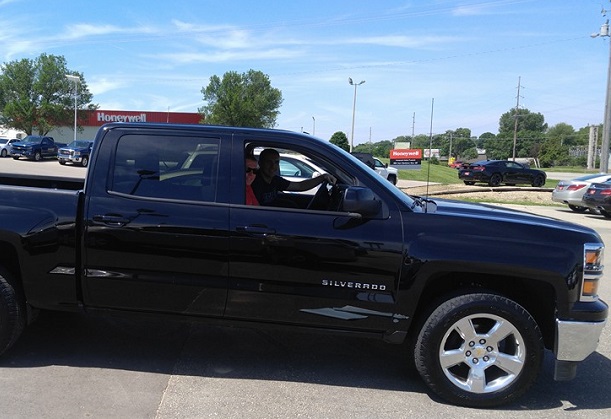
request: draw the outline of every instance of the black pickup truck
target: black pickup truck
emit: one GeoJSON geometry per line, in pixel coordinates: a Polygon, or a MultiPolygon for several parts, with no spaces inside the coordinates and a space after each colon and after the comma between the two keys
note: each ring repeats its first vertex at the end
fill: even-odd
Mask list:
{"type": "Polygon", "coordinates": [[[608,313],[608,306],[598,298],[597,288],[602,276],[603,243],[597,232],[577,225],[492,206],[408,196],[352,156],[329,142],[287,131],[191,125],[121,123],[102,126],[96,137],[85,183],[51,180],[47,188],[31,179],[0,186],[0,353],[9,349],[38,310],[63,310],[105,314],[147,314],[248,326],[301,328],[334,333],[356,333],[402,345],[431,391],[454,404],[485,408],[513,401],[529,388],[540,372],[546,348],[555,356],[555,379],[568,380],[576,375],[576,365],[595,350],[608,313]],[[282,152],[305,156],[338,180],[334,185],[323,183],[315,193],[285,192],[282,207],[245,205],[245,155],[270,147],[282,152]]]}

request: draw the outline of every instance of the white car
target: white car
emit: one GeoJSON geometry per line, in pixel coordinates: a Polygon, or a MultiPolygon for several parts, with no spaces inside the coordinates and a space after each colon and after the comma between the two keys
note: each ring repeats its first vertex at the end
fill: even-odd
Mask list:
{"type": "Polygon", "coordinates": [[[18,139],[11,139],[1,138],[0,141],[0,156],[2,157],[6,157],[11,155],[10,149],[12,144],[19,141],[18,139]]]}
{"type": "Polygon", "coordinates": [[[398,177],[398,170],[383,163],[378,159],[374,157],[374,168],[377,173],[381,176],[389,181],[394,185],[398,184],[397,183],[398,177]]]}
{"type": "MultiPolygon", "coordinates": [[[[579,212],[584,212],[589,208],[582,203],[582,198],[592,183],[602,183],[611,180],[611,174],[601,173],[595,173],[586,175],[570,180],[560,181],[552,192],[552,201],[567,204],[572,211],[579,212]]],[[[596,213],[595,209],[589,209],[592,212],[596,213]]]]}

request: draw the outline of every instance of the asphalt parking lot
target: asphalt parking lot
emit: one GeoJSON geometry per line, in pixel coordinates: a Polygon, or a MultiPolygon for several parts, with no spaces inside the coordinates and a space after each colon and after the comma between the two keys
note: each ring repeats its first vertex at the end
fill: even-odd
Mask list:
{"type": "MultiPolygon", "coordinates": [[[[81,314],[43,312],[11,350],[0,359],[0,417],[15,418],[282,418],[293,417],[316,418],[454,418],[475,417],[498,418],[607,418],[611,416],[611,394],[607,388],[611,378],[611,330],[607,325],[597,352],[580,365],[576,379],[569,382],[553,382],[552,356],[547,353],[543,371],[537,384],[518,403],[495,410],[477,410],[450,406],[431,395],[416,373],[408,368],[403,347],[352,337],[307,334],[295,332],[271,332],[254,329],[154,321],[142,319],[99,318],[81,314]]],[[[587,214],[576,214],[563,207],[511,207],[593,227],[607,243],[611,243],[611,220],[587,214]]],[[[56,161],[35,162],[0,159],[0,173],[23,172],[84,177],[86,168],[59,165],[56,161]]],[[[604,300],[611,301],[611,286],[608,273],[599,290],[604,300]]]]}

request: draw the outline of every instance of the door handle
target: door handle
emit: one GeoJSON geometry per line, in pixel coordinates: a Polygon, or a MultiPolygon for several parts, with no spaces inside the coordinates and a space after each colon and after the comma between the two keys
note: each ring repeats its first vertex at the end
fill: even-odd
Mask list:
{"type": "Polygon", "coordinates": [[[263,225],[250,225],[246,226],[237,226],[236,229],[237,231],[252,235],[264,235],[275,234],[276,232],[275,230],[263,225]]]}
{"type": "Polygon", "coordinates": [[[93,221],[102,223],[107,225],[114,226],[123,226],[129,223],[131,221],[126,218],[119,215],[93,215],[93,221]]]}

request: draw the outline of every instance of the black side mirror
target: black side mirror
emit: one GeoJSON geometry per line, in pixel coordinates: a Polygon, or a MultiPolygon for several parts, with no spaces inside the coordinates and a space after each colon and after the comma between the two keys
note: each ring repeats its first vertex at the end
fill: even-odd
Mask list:
{"type": "Polygon", "coordinates": [[[346,189],[344,193],[343,206],[343,211],[360,214],[363,217],[372,217],[379,214],[382,204],[382,202],[376,198],[375,194],[370,189],[363,187],[358,187],[354,186],[346,189]]]}

